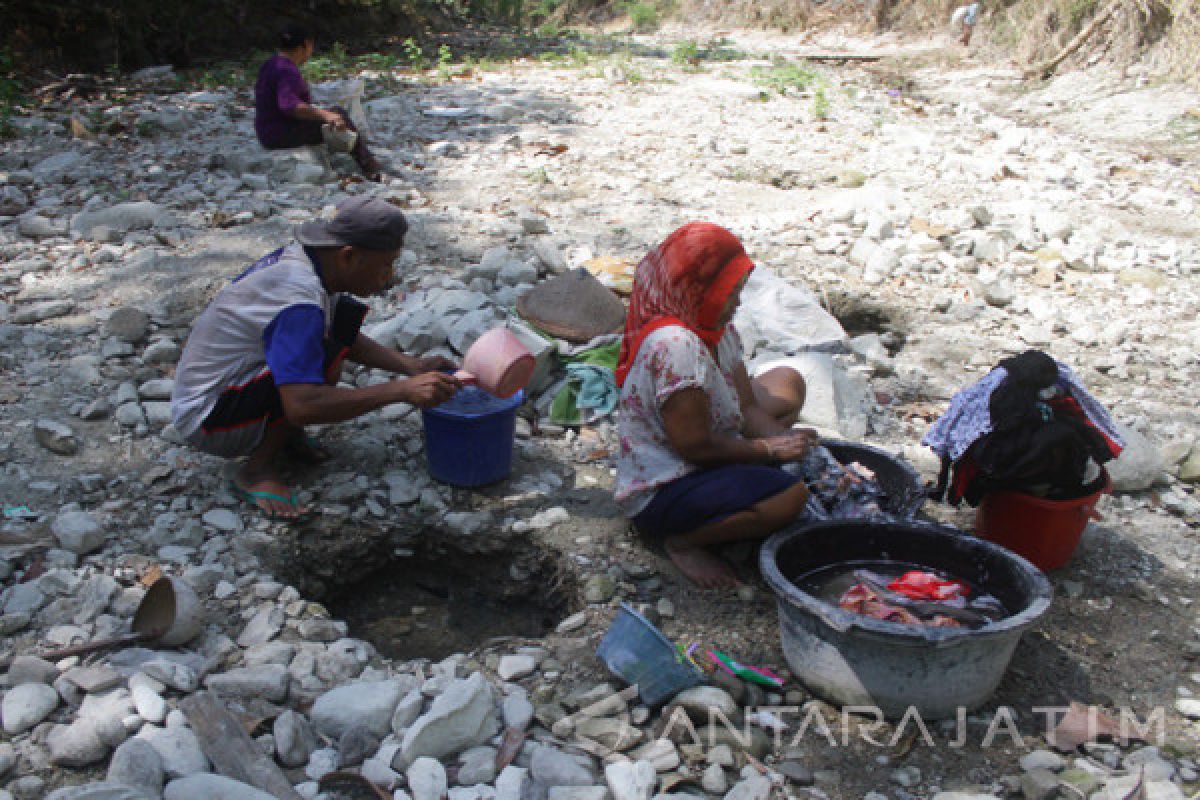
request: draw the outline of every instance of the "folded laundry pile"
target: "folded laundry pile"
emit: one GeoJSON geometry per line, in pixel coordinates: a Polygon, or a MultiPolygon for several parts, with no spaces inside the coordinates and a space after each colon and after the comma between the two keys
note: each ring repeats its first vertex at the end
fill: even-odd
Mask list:
{"type": "Polygon", "coordinates": [[[1017,491],[1054,500],[1076,499],[1100,490],[1106,478],[1101,466],[1121,454],[1123,443],[1108,412],[1083,386],[1070,367],[1041,352],[1033,350],[1002,361],[985,378],[955,394],[946,413],[936,421],[921,442],[941,458],[942,468],[933,496],[955,505],[964,500],[975,507],[987,493],[1003,490],[1017,491]]]}

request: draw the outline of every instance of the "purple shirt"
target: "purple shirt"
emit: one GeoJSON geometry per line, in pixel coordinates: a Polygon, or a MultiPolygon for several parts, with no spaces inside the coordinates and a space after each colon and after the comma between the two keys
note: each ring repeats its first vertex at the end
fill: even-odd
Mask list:
{"type": "Polygon", "coordinates": [[[301,104],[312,104],[310,90],[297,65],[282,55],[276,54],[264,63],[259,71],[255,88],[255,102],[256,106],[255,129],[260,142],[267,147],[280,146],[286,133],[294,128],[297,121],[290,113],[301,104]]]}

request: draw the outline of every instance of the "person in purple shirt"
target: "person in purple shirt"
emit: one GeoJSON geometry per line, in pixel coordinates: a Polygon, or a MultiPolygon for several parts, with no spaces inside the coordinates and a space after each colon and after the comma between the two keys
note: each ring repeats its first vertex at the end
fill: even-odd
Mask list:
{"type": "MultiPolygon", "coordinates": [[[[266,149],[282,149],[324,144],[323,126],[328,125],[337,131],[356,130],[347,112],[342,108],[324,109],[313,106],[309,87],[299,68],[314,54],[315,34],[299,25],[290,22],[282,30],[279,38],[280,50],[263,64],[258,73],[255,89],[255,129],[259,140],[266,149]]],[[[368,180],[379,181],[382,176],[382,165],[370,153],[364,136],[359,133],[351,154],[368,180]]]]}

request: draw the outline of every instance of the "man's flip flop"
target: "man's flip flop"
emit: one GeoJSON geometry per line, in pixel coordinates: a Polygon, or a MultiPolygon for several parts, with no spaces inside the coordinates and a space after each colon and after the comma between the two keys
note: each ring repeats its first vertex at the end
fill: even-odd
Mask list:
{"type": "Polygon", "coordinates": [[[298,522],[305,521],[315,516],[316,511],[311,509],[300,512],[295,516],[285,516],[271,511],[259,504],[262,499],[278,501],[295,509],[299,505],[294,492],[288,497],[279,494],[263,491],[255,491],[244,489],[231,480],[230,487],[235,496],[251,505],[268,519],[289,522],[298,522]]]}

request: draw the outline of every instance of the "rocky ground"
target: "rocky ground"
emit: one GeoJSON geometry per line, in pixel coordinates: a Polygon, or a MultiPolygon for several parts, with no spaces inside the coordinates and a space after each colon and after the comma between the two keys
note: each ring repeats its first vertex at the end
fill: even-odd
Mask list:
{"type": "MultiPolygon", "coordinates": [[[[356,182],[346,162],[309,153],[262,154],[253,141],[248,87],[190,91],[145,82],[119,94],[61,99],[22,119],[0,155],[0,361],[4,368],[0,628],[10,664],[1,707],[0,798],[247,798],[272,796],[214,774],[187,710],[199,688],[217,694],[301,796],[314,797],[333,771],[359,773],[404,800],[644,800],[661,793],[763,800],[773,793],[810,797],[1127,797],[1174,800],[1197,792],[1200,524],[1196,327],[1200,265],[1195,158],[1200,100],[1183,90],[1093,71],[1029,88],[1011,70],[975,63],[926,43],[824,41],[743,35],[673,62],[669,35],[614,54],[548,58],[386,85],[368,74],[368,116],[394,178],[381,187],[356,182]],[[1037,346],[1070,363],[1126,429],[1130,449],[1113,471],[1117,487],[1069,567],[1053,574],[1053,608],[1023,640],[994,700],[970,720],[966,747],[951,747],[952,728],[932,725],[931,740],[887,726],[883,746],[786,735],[772,747],[772,719],[753,714],[750,743],[663,740],[668,714],[606,700],[617,686],[592,654],[620,599],[637,603],[674,641],[704,641],[784,673],[772,596],[747,566],[747,586],[732,595],[695,593],[660,556],[629,535],[612,502],[611,425],[564,432],[527,411],[520,424],[513,479],[480,492],[450,490],[425,476],[419,417],[400,407],[322,433],[336,460],[292,475],[321,517],[300,529],[271,526],[228,494],[222,464],[182,448],[168,423],[171,374],[192,319],[221,284],[286,239],[291,226],[365,191],[404,205],[413,225],[400,288],[375,303],[376,334],[406,347],[462,349],[477,332],[501,319],[527,285],[600,255],[636,259],[673,228],[691,219],[717,220],[741,235],[755,261],[787,280],[742,311],[754,362],[796,349],[768,331],[783,298],[783,333],[822,346],[799,361],[814,387],[808,422],[900,452],[931,478],[935,467],[918,441],[953,392],[1011,353],[1037,346]],[[132,647],[49,662],[31,654],[125,633],[147,586],[160,571],[184,578],[202,600],[207,626],[182,648],[132,647]],[[1100,743],[1050,752],[1036,708],[1075,700],[1164,720],[1151,745],[1100,743]],[[889,51],[879,64],[829,66],[798,76],[767,59],[837,45],[889,51]],[[983,744],[999,707],[1011,708],[1015,728],[983,744]],[[822,306],[840,320],[848,335],[827,336],[822,306]]],[[[778,696],[732,682],[675,701],[703,723],[709,710],[785,704],[838,721],[838,714],[792,682],[778,696]]],[[[926,514],[970,529],[970,513],[929,506],[926,514]]],[[[359,371],[346,378],[361,385],[384,377],[359,371]]],[[[326,797],[370,796],[327,787],[326,797]]]]}

